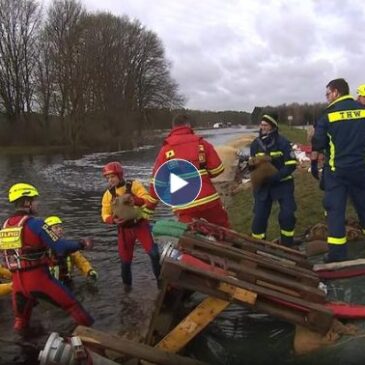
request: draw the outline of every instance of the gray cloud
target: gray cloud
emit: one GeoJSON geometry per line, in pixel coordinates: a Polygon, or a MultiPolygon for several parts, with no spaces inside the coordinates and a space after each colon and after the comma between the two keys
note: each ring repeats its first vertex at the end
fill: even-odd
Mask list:
{"type": "Polygon", "coordinates": [[[228,109],[250,111],[256,105],[274,105],[293,102],[325,102],[324,89],[329,80],[339,77],[345,77],[354,91],[359,83],[365,83],[363,68],[365,49],[365,44],[363,36],[363,25],[365,21],[365,12],[362,0],[339,1],[313,0],[302,1],[268,0],[264,2],[258,2],[254,0],[233,0],[224,2],[220,0],[183,0],[179,1],[157,0],[152,1],[142,0],[82,0],[89,10],[107,10],[117,15],[127,15],[132,18],[137,18],[148,28],[156,32],[162,40],[166,50],[166,54],[172,65],[172,75],[180,86],[181,91],[188,98],[187,107],[201,109],[219,110],[228,109]]]}

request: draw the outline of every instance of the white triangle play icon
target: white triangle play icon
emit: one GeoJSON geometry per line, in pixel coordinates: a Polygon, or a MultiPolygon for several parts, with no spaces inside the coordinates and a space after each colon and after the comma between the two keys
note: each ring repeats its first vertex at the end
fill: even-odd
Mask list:
{"type": "Polygon", "coordinates": [[[189,183],[172,172],[170,175],[170,193],[172,194],[179,190],[187,185],[189,183]]]}

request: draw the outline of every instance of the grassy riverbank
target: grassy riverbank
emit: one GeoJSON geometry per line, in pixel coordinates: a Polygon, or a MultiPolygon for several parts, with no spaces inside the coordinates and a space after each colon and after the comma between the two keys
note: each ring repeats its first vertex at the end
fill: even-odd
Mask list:
{"type": "MultiPolygon", "coordinates": [[[[296,229],[296,235],[300,235],[309,227],[317,223],[321,222],[325,223],[324,211],[322,206],[323,192],[319,189],[318,182],[308,173],[306,168],[300,168],[299,166],[294,174],[295,184],[295,196],[298,209],[296,213],[297,222],[296,229]]],[[[233,197],[231,204],[228,208],[230,219],[234,229],[240,232],[248,233],[251,232],[251,225],[253,214],[253,198],[251,188],[239,193],[233,197]]],[[[306,143],[306,131],[301,129],[281,126],[279,131],[290,140],[295,143],[306,143]]],[[[270,218],[267,235],[269,240],[279,237],[278,214],[278,204],[274,203],[270,218]]],[[[348,207],[348,216],[355,216],[352,207],[348,207]]]]}

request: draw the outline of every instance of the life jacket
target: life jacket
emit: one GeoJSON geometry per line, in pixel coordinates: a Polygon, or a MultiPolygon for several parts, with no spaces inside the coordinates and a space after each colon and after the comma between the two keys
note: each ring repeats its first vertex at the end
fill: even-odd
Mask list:
{"type": "Polygon", "coordinates": [[[122,187],[125,186],[126,188],[125,194],[132,194],[132,190],[133,180],[128,180],[124,181],[123,179],[123,182],[117,186],[113,186],[112,188],[108,189],[111,195],[112,195],[112,199],[115,199],[117,196],[116,190],[118,187],[122,187]]]}
{"type": "Polygon", "coordinates": [[[35,235],[32,237],[25,237],[25,223],[32,217],[25,215],[23,216],[19,216],[19,220],[14,224],[9,223],[10,218],[4,222],[3,227],[0,231],[0,251],[3,253],[6,267],[11,271],[24,271],[48,264],[48,248],[44,246],[39,238],[35,235]]]}

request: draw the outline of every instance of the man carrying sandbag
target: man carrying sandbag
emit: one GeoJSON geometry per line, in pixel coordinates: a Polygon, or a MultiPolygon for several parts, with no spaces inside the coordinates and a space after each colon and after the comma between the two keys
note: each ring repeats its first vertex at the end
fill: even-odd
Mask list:
{"type": "Polygon", "coordinates": [[[268,221],[270,215],[273,201],[278,201],[280,207],[279,218],[278,216],[281,235],[281,244],[292,248],[296,220],[294,213],[296,209],[296,205],[294,197],[294,184],[292,174],[296,168],[297,162],[289,141],[278,133],[278,127],[277,116],[272,114],[264,114],[261,119],[259,136],[253,141],[250,147],[250,164],[252,168],[251,177],[253,187],[254,201],[254,216],[252,226],[252,237],[259,239],[265,239],[268,221]]]}
{"type": "Polygon", "coordinates": [[[116,224],[118,228],[118,249],[121,262],[121,275],[125,292],[129,292],[132,287],[132,277],[131,266],[135,242],[139,241],[150,258],[154,275],[158,281],[160,272],[159,253],[158,246],[154,243],[146,213],[145,206],[150,197],[147,191],[139,180],[125,180],[122,165],[118,162],[109,162],[103,168],[103,174],[108,183],[108,188],[105,192],[102,199],[102,211],[101,213],[103,221],[108,224],[116,224]]]}

